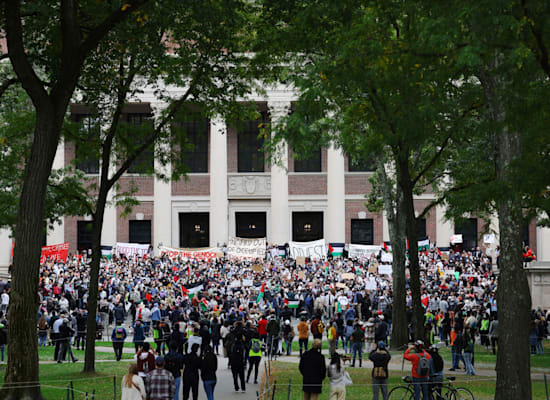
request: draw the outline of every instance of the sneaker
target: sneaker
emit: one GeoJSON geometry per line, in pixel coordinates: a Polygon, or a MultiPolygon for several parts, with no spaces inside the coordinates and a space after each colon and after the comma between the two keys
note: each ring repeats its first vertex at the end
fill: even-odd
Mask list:
{"type": "Polygon", "coordinates": [[[246,393],[246,390],[245,389],[241,389],[241,393],[246,393]]]}
{"type": "Polygon", "coordinates": [[[239,393],[239,389],[235,389],[235,393],[239,393]]]}
{"type": "Polygon", "coordinates": [[[254,384],[258,384],[258,382],[256,381],[254,381],[254,384]]]}
{"type": "Polygon", "coordinates": [[[450,368],[449,371],[455,371],[455,368],[450,368]]]}
{"type": "Polygon", "coordinates": [[[73,363],[79,362],[77,361],[79,360],[75,358],[74,360],[73,358],[73,363]]]}

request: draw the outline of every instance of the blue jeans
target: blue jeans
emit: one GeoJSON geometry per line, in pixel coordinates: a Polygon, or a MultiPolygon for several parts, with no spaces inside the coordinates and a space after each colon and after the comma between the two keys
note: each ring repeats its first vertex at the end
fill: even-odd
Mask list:
{"type": "Polygon", "coordinates": [[[46,346],[47,344],[47,335],[41,336],[39,334],[39,346],[46,346]]]}
{"type": "Polygon", "coordinates": [[[353,343],[352,341],[351,346],[353,354],[353,360],[352,362],[354,363],[356,359],[356,354],[358,354],[358,357],[361,362],[362,358],[362,343],[353,343]]]}
{"type": "Polygon", "coordinates": [[[348,338],[344,336],[342,338],[344,353],[347,353],[348,348],[349,338],[348,338]]]}
{"type": "Polygon", "coordinates": [[[459,353],[454,351],[455,347],[453,345],[451,349],[452,355],[452,369],[456,369],[459,368],[459,363],[461,359],[462,361],[465,366],[465,362],[462,353],[459,353]]]}
{"type": "Polygon", "coordinates": [[[179,391],[181,383],[181,375],[180,377],[174,378],[175,386],[176,389],[175,392],[174,400],[178,400],[179,398],[179,391]]]}
{"type": "Polygon", "coordinates": [[[211,380],[207,381],[203,381],[203,384],[204,388],[207,398],[207,400],[214,400],[214,389],[216,385],[217,380],[211,380]]]}
{"type": "Polygon", "coordinates": [[[472,364],[473,354],[474,353],[470,353],[466,352],[463,355],[464,363],[465,361],[466,370],[466,374],[469,375],[475,375],[475,370],[472,364]]]}
{"type": "Polygon", "coordinates": [[[286,353],[287,355],[291,355],[292,347],[292,341],[286,340],[285,339],[285,343],[286,353]]]}
{"type": "Polygon", "coordinates": [[[429,398],[428,387],[428,377],[418,378],[413,377],[412,379],[413,383],[414,391],[414,399],[416,400],[420,400],[420,393],[422,390],[422,397],[424,400],[428,400],[429,398]]]}

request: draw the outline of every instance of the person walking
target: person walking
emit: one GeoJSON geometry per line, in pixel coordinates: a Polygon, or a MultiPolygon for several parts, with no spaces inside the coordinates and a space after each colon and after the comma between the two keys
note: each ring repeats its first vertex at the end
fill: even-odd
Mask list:
{"type": "Polygon", "coordinates": [[[386,344],[381,340],[378,344],[374,344],[373,348],[369,354],[369,360],[373,361],[372,380],[373,400],[378,400],[379,391],[382,391],[382,400],[388,400],[388,379],[389,375],[388,370],[388,364],[391,359],[391,356],[386,348],[386,344]]]}
{"type": "Polygon", "coordinates": [[[434,391],[438,396],[437,399],[441,398],[443,378],[444,374],[444,362],[440,354],[439,354],[437,346],[432,345],[428,351],[431,357],[430,362],[430,380],[431,384],[430,387],[430,391],[433,395],[434,391]]]}
{"type": "Polygon", "coordinates": [[[214,400],[214,391],[217,381],[216,373],[217,369],[217,358],[211,346],[207,345],[204,349],[204,353],[200,364],[201,374],[201,378],[203,382],[203,386],[208,400],[214,400]]]}
{"type": "Polygon", "coordinates": [[[121,322],[122,321],[117,321],[117,323],[113,330],[111,335],[112,343],[116,360],[116,361],[120,361],[122,357],[124,342],[127,337],[127,333],[121,322]]]}
{"type": "Polygon", "coordinates": [[[365,326],[365,349],[366,353],[370,353],[376,347],[375,344],[376,343],[375,338],[375,321],[374,317],[370,317],[365,326]]]}
{"type": "Polygon", "coordinates": [[[198,394],[199,372],[201,364],[201,361],[198,355],[199,353],[199,343],[194,343],[191,347],[189,352],[183,357],[183,362],[184,370],[182,379],[183,383],[182,385],[183,389],[183,400],[188,400],[190,391],[192,392],[193,400],[198,400],[198,394]]]}
{"type": "Polygon", "coordinates": [[[146,378],[146,386],[147,400],[172,400],[175,395],[175,382],[172,374],[164,368],[165,362],[164,357],[160,356],[155,359],[155,369],[149,372],[146,378]]]}
{"type": "Polygon", "coordinates": [[[283,338],[285,345],[286,353],[287,357],[291,355],[292,347],[292,343],[294,336],[294,330],[290,322],[290,320],[286,319],[283,328],[283,338]]]}
{"type": "Polygon", "coordinates": [[[179,390],[181,385],[181,381],[182,371],[184,363],[184,356],[178,352],[178,347],[177,343],[173,341],[169,343],[169,351],[165,358],[165,368],[173,374],[175,385],[175,393],[174,400],[179,400],[179,390]]]}
{"type": "Polygon", "coordinates": [[[322,381],[324,380],[326,373],[325,357],[321,353],[322,341],[316,338],[313,342],[312,348],[303,354],[300,360],[299,369],[303,377],[303,385],[302,389],[304,393],[304,400],[317,400],[322,390],[322,381]]]}
{"type": "Polygon", "coordinates": [[[146,400],[146,391],[143,379],[138,375],[138,369],[136,364],[130,364],[127,374],[123,377],[122,381],[121,400],[146,400]]]}
{"type": "Polygon", "coordinates": [[[327,370],[327,376],[329,377],[330,385],[330,391],[329,400],[345,400],[346,395],[345,380],[345,371],[344,367],[341,363],[340,357],[338,353],[334,352],[331,354],[331,358],[329,366],[327,370]]]}
{"type": "Polygon", "coordinates": [[[300,357],[302,356],[303,352],[308,350],[309,327],[307,322],[305,320],[305,316],[302,316],[300,321],[297,326],[299,342],[299,349],[300,357]]]}
{"type": "Polygon", "coordinates": [[[358,322],[355,326],[355,328],[350,337],[353,356],[352,363],[352,367],[355,367],[355,362],[357,357],[359,360],[359,367],[362,367],[362,350],[363,344],[365,337],[364,332],[361,328],[361,326],[358,322]]]}
{"type": "Polygon", "coordinates": [[[491,321],[488,334],[490,339],[493,356],[494,355],[496,354],[496,349],[498,342],[498,320],[496,314],[495,314],[491,316],[491,321]]]}
{"type": "Polygon", "coordinates": [[[424,343],[420,340],[418,340],[406,350],[403,356],[405,360],[411,361],[412,365],[412,376],[414,391],[414,400],[420,400],[420,394],[422,391],[422,396],[423,400],[429,400],[428,382],[429,372],[429,362],[431,358],[430,354],[424,350],[424,343]],[[414,354],[410,352],[414,350],[414,354]]]}
{"type": "Polygon", "coordinates": [[[475,370],[472,364],[474,353],[474,349],[475,347],[474,342],[474,338],[471,332],[466,332],[463,337],[464,347],[464,351],[463,356],[465,364],[466,370],[466,375],[471,375],[471,376],[475,375],[475,370]]]}
{"type": "Polygon", "coordinates": [[[150,343],[144,343],[142,347],[134,357],[136,359],[137,363],[138,372],[141,377],[145,378],[149,372],[155,369],[155,355],[154,351],[150,347],[150,343]]]}
{"type": "Polygon", "coordinates": [[[133,341],[136,354],[139,350],[141,346],[142,347],[145,340],[144,328],[141,319],[140,321],[139,319],[135,321],[134,330],[133,341]]]}
{"type": "Polygon", "coordinates": [[[230,354],[230,359],[231,369],[233,377],[235,393],[239,391],[239,379],[240,381],[240,389],[243,394],[246,390],[245,381],[245,347],[243,341],[242,336],[236,335],[233,340],[233,343],[230,354]]]}
{"type": "Polygon", "coordinates": [[[248,361],[249,359],[249,365],[248,374],[246,379],[246,383],[248,383],[251,374],[253,369],[255,370],[254,377],[254,384],[258,384],[257,383],[259,365],[261,361],[262,355],[262,343],[259,338],[259,336],[256,332],[251,340],[251,345],[250,347],[248,361]]]}
{"type": "Polygon", "coordinates": [[[327,334],[329,349],[329,354],[333,354],[336,353],[336,345],[338,338],[335,326],[335,322],[331,321],[327,330],[327,334]]]}

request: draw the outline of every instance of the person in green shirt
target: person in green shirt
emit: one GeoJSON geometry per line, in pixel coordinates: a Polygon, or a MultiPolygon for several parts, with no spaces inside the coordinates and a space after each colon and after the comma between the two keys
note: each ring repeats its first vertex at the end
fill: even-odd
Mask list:
{"type": "Polygon", "coordinates": [[[249,368],[247,376],[246,383],[248,383],[251,374],[253,369],[255,370],[254,380],[254,384],[257,384],[258,372],[259,366],[262,356],[262,349],[263,345],[259,338],[259,334],[255,331],[251,340],[249,354],[249,368]]]}

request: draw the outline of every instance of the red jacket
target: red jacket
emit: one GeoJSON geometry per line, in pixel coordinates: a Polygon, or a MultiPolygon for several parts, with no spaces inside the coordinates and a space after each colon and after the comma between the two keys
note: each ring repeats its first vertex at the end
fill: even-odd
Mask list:
{"type": "Polygon", "coordinates": [[[410,353],[410,348],[405,351],[404,355],[404,359],[405,359],[412,362],[412,377],[414,377],[419,378],[424,376],[419,376],[417,373],[417,366],[421,355],[422,355],[428,360],[432,359],[431,358],[430,354],[424,350],[420,353],[410,353]]]}
{"type": "Polygon", "coordinates": [[[266,329],[268,322],[265,318],[263,318],[258,321],[258,334],[261,335],[267,335],[267,329],[266,329]]]}

